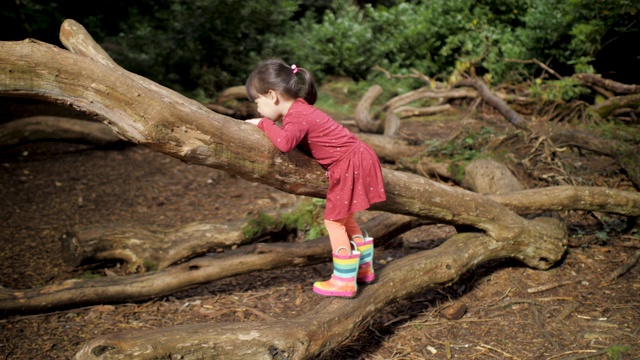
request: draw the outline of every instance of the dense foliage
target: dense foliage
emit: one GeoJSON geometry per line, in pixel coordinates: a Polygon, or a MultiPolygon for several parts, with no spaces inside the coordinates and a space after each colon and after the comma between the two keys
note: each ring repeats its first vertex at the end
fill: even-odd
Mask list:
{"type": "Polygon", "coordinates": [[[324,0],[168,0],[96,1],[81,3],[69,1],[18,0],[0,10],[0,19],[3,25],[2,40],[15,40],[30,37],[56,44],[59,26],[66,17],[82,23],[102,46],[125,68],[197,98],[209,97],[225,87],[242,84],[252,66],[263,57],[278,57],[311,69],[320,80],[329,75],[342,75],[357,79],[366,79],[380,74],[370,70],[377,65],[396,73],[416,71],[444,80],[455,74],[456,70],[473,72],[494,83],[535,75],[541,68],[519,60],[537,59],[550,65],[565,76],[577,71],[598,72],[625,82],[640,82],[629,75],[638,65],[640,54],[636,42],[640,38],[639,5],[637,0],[469,0],[364,1],[352,2],[324,0]],[[611,73],[614,58],[618,73],[611,73]]]}

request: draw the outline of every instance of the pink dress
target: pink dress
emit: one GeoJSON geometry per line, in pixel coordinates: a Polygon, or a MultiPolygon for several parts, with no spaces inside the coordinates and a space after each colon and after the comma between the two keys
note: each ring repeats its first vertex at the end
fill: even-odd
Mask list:
{"type": "Polygon", "coordinates": [[[264,117],[257,126],[262,129],[278,149],[285,153],[294,149],[298,145],[317,160],[327,171],[329,179],[329,187],[326,198],[325,220],[336,220],[345,218],[351,214],[368,208],[371,204],[386,200],[380,162],[374,151],[347,129],[333,120],[326,114],[308,104],[303,99],[297,98],[283,119],[282,129],[272,121],[264,117]]]}

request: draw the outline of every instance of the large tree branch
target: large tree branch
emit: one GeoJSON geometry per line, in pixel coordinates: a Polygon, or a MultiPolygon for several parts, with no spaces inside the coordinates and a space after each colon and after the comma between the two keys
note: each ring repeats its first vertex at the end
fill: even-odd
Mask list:
{"type": "MultiPolygon", "coordinates": [[[[262,132],[254,126],[214,113],[199,103],[113,65],[107,60],[98,62],[43,43],[29,40],[21,42],[0,42],[0,94],[38,98],[70,106],[99,118],[123,138],[190,163],[221,169],[252,181],[260,182],[290,193],[318,197],[325,197],[327,185],[324,169],[311,158],[298,151],[283,154],[276,149],[262,132]]],[[[470,225],[486,231],[498,240],[529,233],[527,220],[480,195],[458,188],[445,186],[416,175],[386,170],[384,175],[388,198],[386,202],[377,204],[374,209],[424,218],[452,224],[470,225]]]]}
{"type": "MultiPolygon", "coordinates": [[[[490,237],[480,234],[468,233],[454,236],[435,249],[408,256],[390,263],[379,271],[379,280],[374,284],[365,287],[354,300],[329,299],[322,302],[315,310],[297,318],[278,321],[189,325],[151,331],[105,335],[95,339],[84,345],[74,359],[156,359],[169,354],[179,355],[184,358],[265,359],[310,359],[335,347],[354,333],[360,324],[377,313],[390,303],[427,290],[451,284],[472,268],[489,260],[514,257],[528,263],[555,263],[564,252],[564,246],[560,243],[543,238],[536,242],[497,242],[490,237]]],[[[541,227],[549,219],[540,219],[541,227]]],[[[563,233],[555,237],[564,237],[563,233]]]]}

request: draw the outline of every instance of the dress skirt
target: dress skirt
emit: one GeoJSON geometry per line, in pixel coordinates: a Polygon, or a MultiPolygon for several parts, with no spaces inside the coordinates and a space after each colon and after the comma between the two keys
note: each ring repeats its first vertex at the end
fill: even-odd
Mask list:
{"type": "Polygon", "coordinates": [[[328,168],[329,187],[326,198],[325,220],[337,220],[345,218],[351,214],[369,208],[371,204],[386,200],[386,198],[380,162],[374,151],[366,143],[360,142],[328,168]]]}

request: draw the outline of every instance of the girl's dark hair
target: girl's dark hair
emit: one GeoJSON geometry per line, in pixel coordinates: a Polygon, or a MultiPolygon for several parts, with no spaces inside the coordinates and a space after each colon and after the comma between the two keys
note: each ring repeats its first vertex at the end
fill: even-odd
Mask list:
{"type": "Polygon", "coordinates": [[[317,99],[317,91],[316,84],[311,73],[305,69],[288,65],[283,61],[279,59],[269,59],[260,63],[250,75],[246,83],[246,90],[247,96],[250,101],[254,101],[258,96],[267,94],[270,89],[279,92],[289,98],[294,100],[301,96],[308,104],[313,105],[317,99]],[[297,75],[301,75],[304,79],[302,85],[297,75]]]}

